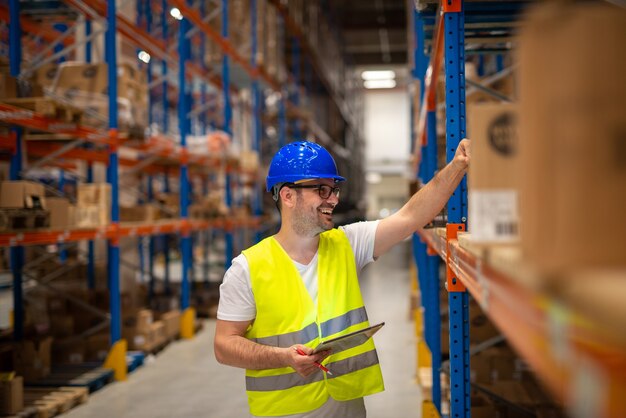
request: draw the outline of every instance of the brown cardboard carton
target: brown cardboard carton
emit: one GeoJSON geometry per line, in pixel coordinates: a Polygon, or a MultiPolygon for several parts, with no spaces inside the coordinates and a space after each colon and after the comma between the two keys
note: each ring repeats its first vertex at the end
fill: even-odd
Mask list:
{"type": "Polygon", "coordinates": [[[137,320],[136,329],[140,332],[149,330],[154,321],[153,314],[151,310],[147,309],[141,309],[137,314],[137,320]]]}
{"type": "Polygon", "coordinates": [[[150,325],[150,333],[152,338],[152,342],[154,346],[158,346],[166,342],[167,340],[165,325],[162,321],[156,321],[150,325]]]}
{"type": "Polygon", "coordinates": [[[517,179],[519,175],[518,132],[518,117],[517,106],[513,104],[484,103],[468,106],[468,136],[472,142],[472,163],[469,169],[468,180],[469,192],[468,197],[469,201],[468,214],[469,228],[474,242],[515,242],[518,238],[519,210],[517,179]]]}
{"type": "Polygon", "coordinates": [[[50,212],[50,228],[67,228],[74,225],[74,220],[72,216],[72,212],[70,209],[70,203],[67,198],[59,197],[46,197],[46,204],[47,208],[50,212]]]}
{"type": "Polygon", "coordinates": [[[14,355],[14,366],[19,375],[23,376],[26,382],[33,381],[45,377],[50,373],[51,357],[51,350],[52,338],[48,337],[40,341],[27,340],[17,343],[13,353],[14,355]]]}
{"type": "Polygon", "coordinates": [[[0,207],[7,208],[41,208],[46,209],[46,202],[44,189],[43,185],[29,181],[3,181],[0,185],[0,207]]]}
{"type": "Polygon", "coordinates": [[[0,380],[0,415],[11,415],[19,413],[24,408],[23,391],[23,376],[15,376],[11,379],[7,380],[0,380]]]}
{"type": "Polygon", "coordinates": [[[79,184],[77,191],[77,206],[99,205],[105,207],[110,208],[111,192],[111,185],[107,183],[92,183],[88,184],[79,184]]]}
{"type": "Polygon", "coordinates": [[[520,195],[522,249],[525,257],[545,273],[573,271],[586,267],[626,266],[626,223],[620,221],[626,212],[626,135],[626,50],[622,41],[626,38],[626,10],[600,3],[582,3],[565,7],[551,2],[536,9],[521,32],[519,52],[520,108],[520,157],[522,170],[520,195]]]}
{"type": "Polygon", "coordinates": [[[173,310],[163,314],[160,319],[164,323],[165,329],[165,334],[167,339],[172,339],[177,338],[180,332],[180,320],[181,314],[179,310],[173,310]]]}
{"type": "Polygon", "coordinates": [[[0,72],[0,99],[7,99],[14,98],[18,97],[18,84],[16,79],[8,74],[0,72]]]}

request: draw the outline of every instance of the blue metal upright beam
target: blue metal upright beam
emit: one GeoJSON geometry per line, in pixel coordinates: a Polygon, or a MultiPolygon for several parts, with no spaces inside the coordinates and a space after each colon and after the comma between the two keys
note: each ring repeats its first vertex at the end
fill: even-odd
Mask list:
{"type": "MultiPolygon", "coordinates": [[[[230,94],[229,56],[224,53],[222,60],[222,81],[224,105],[224,123],[223,130],[229,134],[232,134],[231,126],[232,114],[230,94]]],[[[231,232],[225,232],[225,270],[230,267],[233,255],[233,236],[231,232]]],[[[229,30],[228,23],[228,0],[221,0],[222,14],[222,38],[228,39],[229,30]]],[[[225,203],[228,208],[231,208],[232,203],[231,180],[231,176],[227,171],[225,186],[225,203]]]]}
{"type": "MultiPolygon", "coordinates": [[[[161,240],[164,262],[164,291],[167,296],[171,293],[170,284],[170,265],[169,242],[169,237],[167,234],[163,234],[160,236],[161,240]]],[[[169,176],[166,169],[163,176],[163,191],[166,195],[170,193],[169,176]]]]}
{"type": "MultiPolygon", "coordinates": [[[[252,149],[258,153],[260,159],[262,134],[262,126],[261,109],[262,93],[259,87],[259,83],[256,78],[252,84],[253,127],[252,132],[252,149]]],[[[257,67],[256,57],[257,51],[257,0],[250,0],[251,6],[250,8],[251,12],[251,56],[250,61],[251,65],[255,70],[257,67]]],[[[259,217],[262,213],[262,189],[255,184],[252,195],[252,206],[254,215],[259,217]]],[[[259,242],[261,238],[259,231],[255,235],[255,242],[259,242]]]]}
{"type": "MultiPolygon", "coordinates": [[[[459,143],[466,136],[464,54],[464,16],[462,0],[454,0],[444,15],[444,29],[446,92],[446,150],[447,162],[452,161],[459,143]]],[[[449,294],[451,396],[450,405],[452,418],[470,417],[470,390],[469,329],[468,294],[462,285],[458,286],[458,278],[453,278],[447,282],[449,294]],[[454,281],[457,287],[451,287],[454,281]]],[[[464,224],[466,220],[467,194],[465,178],[452,195],[448,203],[448,224],[464,224]]]]}
{"type": "MultiPolygon", "coordinates": [[[[107,182],[111,184],[111,221],[113,225],[119,224],[118,179],[117,129],[118,125],[117,90],[117,60],[116,37],[116,5],[115,1],[108,1],[107,6],[107,27],[105,39],[106,60],[108,68],[109,123],[110,135],[113,142],[109,151],[109,164],[107,172],[107,182]]],[[[119,239],[116,237],[108,240],[108,281],[110,297],[110,343],[114,344],[121,339],[121,317],[120,294],[120,258],[119,239]]]]}
{"type": "MultiPolygon", "coordinates": [[[[148,251],[148,272],[149,276],[148,293],[148,300],[151,301],[154,295],[154,287],[155,283],[154,270],[155,240],[154,235],[149,236],[148,251]]],[[[152,203],[154,199],[153,177],[150,174],[147,179],[147,194],[148,202],[152,203]]]]}
{"type": "MultiPolygon", "coordinates": [[[[163,80],[162,85],[162,108],[163,112],[162,129],[163,134],[167,135],[169,130],[168,107],[169,109],[168,96],[168,83],[167,79],[168,71],[166,59],[164,59],[161,64],[163,80]]],[[[168,24],[167,26],[168,7],[167,0],[161,0],[161,32],[165,47],[167,48],[168,44],[168,24]]]]}
{"type": "MultiPolygon", "coordinates": [[[[24,248],[20,246],[11,247],[10,256],[10,260],[13,277],[14,328],[14,340],[21,341],[23,337],[23,326],[24,322],[23,303],[22,274],[22,270],[24,263],[24,248]]],[[[20,11],[19,0],[10,0],[9,5],[10,10],[9,37],[9,58],[10,72],[11,76],[15,77],[19,76],[21,63],[21,30],[19,18],[20,11]]],[[[16,148],[14,153],[11,157],[10,174],[10,180],[19,180],[22,169],[22,153],[21,128],[14,127],[10,129],[15,139],[16,148]]]]}
{"type": "MultiPolygon", "coordinates": [[[[413,251],[418,270],[419,284],[424,312],[424,337],[431,354],[432,380],[432,402],[441,416],[441,380],[439,379],[441,366],[441,324],[439,290],[439,256],[427,254],[427,246],[418,235],[414,233],[413,240],[413,251]]],[[[427,132],[427,144],[423,146],[412,141],[412,145],[421,147],[422,159],[418,176],[423,184],[428,183],[434,176],[437,166],[436,109],[427,109],[425,128],[427,132]]],[[[425,98],[425,81],[428,64],[428,58],[424,53],[424,45],[425,41],[424,28],[425,22],[423,17],[411,4],[412,12],[412,24],[415,47],[413,53],[414,67],[412,71],[413,78],[419,80],[421,98],[425,98]]],[[[428,106],[427,101],[422,100],[421,106],[428,106]]],[[[411,117],[416,113],[412,108],[411,117]]],[[[411,119],[411,127],[416,126],[411,119]]],[[[418,132],[414,132],[412,137],[416,136],[418,132]]]]}
{"type": "MultiPolygon", "coordinates": [[[[87,278],[88,288],[92,290],[95,289],[95,251],[94,240],[88,240],[88,257],[87,274],[87,278]]],[[[93,183],[93,163],[88,162],[87,169],[87,183],[93,183]]]]}
{"type": "MultiPolygon", "coordinates": [[[[300,54],[300,46],[298,38],[294,36],[292,39],[292,72],[294,80],[294,89],[291,100],[295,106],[300,106],[300,91],[301,77],[300,54]]],[[[294,117],[293,124],[292,140],[301,140],[300,120],[294,117]]]]}
{"type": "MultiPolygon", "coordinates": [[[[188,115],[191,107],[188,91],[192,87],[187,85],[186,80],[186,62],[190,59],[191,47],[191,42],[187,37],[187,33],[190,28],[190,22],[184,17],[179,24],[179,93],[178,116],[181,141],[181,147],[183,155],[186,155],[187,149],[186,144],[189,131],[188,115]]],[[[189,230],[184,230],[181,237],[182,265],[181,290],[181,310],[185,310],[189,307],[190,297],[190,286],[189,282],[191,265],[191,238],[189,230]]],[[[180,216],[185,221],[188,217],[189,188],[187,158],[183,158],[180,168],[180,194],[179,198],[180,216]]]]}
{"type": "MultiPolygon", "coordinates": [[[[22,271],[24,263],[24,248],[21,246],[12,246],[10,252],[10,262],[13,278],[13,289],[14,321],[13,331],[15,341],[21,341],[23,337],[23,329],[24,319],[23,304],[22,271]]],[[[9,25],[9,57],[10,73],[13,78],[19,76],[21,64],[21,28],[19,19],[20,11],[19,0],[10,0],[9,5],[10,22],[9,25]]],[[[22,169],[22,146],[21,129],[17,127],[11,127],[11,133],[15,140],[16,147],[14,153],[11,157],[10,171],[9,175],[11,180],[19,180],[22,169]]]]}

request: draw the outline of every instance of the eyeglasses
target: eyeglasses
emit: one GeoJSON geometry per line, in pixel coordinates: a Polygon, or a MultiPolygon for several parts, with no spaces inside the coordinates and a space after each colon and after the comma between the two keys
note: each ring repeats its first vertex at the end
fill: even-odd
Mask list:
{"type": "Polygon", "coordinates": [[[340,193],[340,187],[334,187],[327,185],[323,184],[311,185],[306,185],[286,184],[285,186],[295,189],[317,189],[318,195],[319,193],[320,198],[324,199],[328,199],[331,195],[331,193],[338,197],[340,193]]]}

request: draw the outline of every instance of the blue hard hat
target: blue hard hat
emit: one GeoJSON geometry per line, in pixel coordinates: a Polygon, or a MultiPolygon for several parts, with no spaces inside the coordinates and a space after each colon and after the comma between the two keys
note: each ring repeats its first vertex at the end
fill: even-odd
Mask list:
{"type": "Polygon", "coordinates": [[[268,175],[266,179],[266,188],[269,192],[274,185],[282,183],[293,183],[300,180],[324,178],[332,178],[336,182],[345,181],[345,178],[338,175],[337,167],[333,158],[325,148],[318,144],[305,141],[296,141],[288,144],[284,146],[276,153],[271,162],[268,175]]]}

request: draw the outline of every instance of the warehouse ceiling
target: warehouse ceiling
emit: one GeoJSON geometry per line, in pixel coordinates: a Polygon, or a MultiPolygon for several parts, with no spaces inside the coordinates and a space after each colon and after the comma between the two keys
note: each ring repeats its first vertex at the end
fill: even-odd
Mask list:
{"type": "Polygon", "coordinates": [[[399,65],[407,63],[407,0],[343,0],[329,2],[341,31],[340,35],[348,63],[357,66],[382,65],[399,65]]]}

